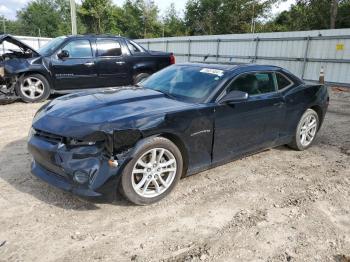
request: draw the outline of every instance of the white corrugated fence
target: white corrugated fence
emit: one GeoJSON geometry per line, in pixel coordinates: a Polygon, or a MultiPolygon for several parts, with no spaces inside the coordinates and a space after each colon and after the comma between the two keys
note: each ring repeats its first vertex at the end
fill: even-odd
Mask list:
{"type": "MultiPolygon", "coordinates": [[[[223,62],[269,64],[284,67],[305,80],[317,81],[318,80],[321,67],[324,67],[326,82],[350,86],[350,29],[335,29],[333,30],[321,30],[311,31],[246,34],[192,36],[146,39],[139,39],[135,41],[147,48],[152,50],[173,52],[176,57],[176,62],[203,61],[205,57],[207,62],[223,62]]],[[[35,49],[36,49],[48,42],[50,38],[31,37],[23,36],[16,37],[35,49]]],[[[12,49],[10,45],[3,45],[0,49],[0,53],[7,49],[12,49]]]]}
{"type": "Polygon", "coordinates": [[[318,80],[321,67],[324,67],[327,82],[350,86],[350,29],[337,29],[333,30],[323,30],[311,31],[246,34],[214,35],[183,37],[176,37],[149,39],[140,39],[135,41],[152,50],[173,52],[177,59],[176,62],[199,61],[203,61],[205,57],[207,62],[217,62],[251,63],[275,65],[284,67],[305,80],[317,81],[318,80]]]}

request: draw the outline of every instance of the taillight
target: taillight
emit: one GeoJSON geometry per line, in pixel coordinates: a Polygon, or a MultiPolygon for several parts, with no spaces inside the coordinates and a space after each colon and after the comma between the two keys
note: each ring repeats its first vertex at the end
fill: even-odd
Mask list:
{"type": "Polygon", "coordinates": [[[170,58],[170,64],[175,64],[175,57],[173,53],[171,53],[170,58]]]}

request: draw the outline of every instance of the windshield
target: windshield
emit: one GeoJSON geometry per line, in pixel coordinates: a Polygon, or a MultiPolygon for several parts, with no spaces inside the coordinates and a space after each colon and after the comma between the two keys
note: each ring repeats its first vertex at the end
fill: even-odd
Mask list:
{"type": "Polygon", "coordinates": [[[152,75],[148,78],[140,83],[139,85],[143,87],[159,91],[173,97],[191,102],[204,102],[205,100],[224,78],[225,71],[221,70],[190,65],[172,65],[152,75]]]}
{"type": "Polygon", "coordinates": [[[61,45],[61,44],[66,38],[66,36],[63,36],[55,38],[54,39],[47,43],[37,50],[39,54],[44,55],[48,55],[55,51],[57,47],[61,45]]]}

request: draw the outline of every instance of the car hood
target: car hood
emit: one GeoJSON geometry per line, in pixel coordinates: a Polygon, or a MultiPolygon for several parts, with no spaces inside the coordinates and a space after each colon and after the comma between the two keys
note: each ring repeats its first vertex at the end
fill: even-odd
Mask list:
{"type": "Polygon", "coordinates": [[[39,53],[29,46],[23,42],[22,42],[14,37],[10,35],[6,34],[2,34],[1,36],[0,34],[0,44],[1,44],[6,41],[15,45],[22,49],[27,50],[31,50],[33,54],[37,55],[35,56],[40,56],[39,53]]]}
{"type": "Polygon", "coordinates": [[[77,128],[84,126],[90,126],[85,131],[91,128],[95,130],[100,130],[131,128],[140,127],[140,125],[145,125],[156,116],[164,116],[166,113],[179,110],[193,106],[193,104],[186,103],[168,98],[164,94],[153,90],[130,86],[132,87],[125,87],[105,89],[98,91],[82,92],[74,94],[63,96],[54,100],[39,110],[33,121],[33,127],[42,130],[58,134],[69,132],[77,133],[77,128]]]}

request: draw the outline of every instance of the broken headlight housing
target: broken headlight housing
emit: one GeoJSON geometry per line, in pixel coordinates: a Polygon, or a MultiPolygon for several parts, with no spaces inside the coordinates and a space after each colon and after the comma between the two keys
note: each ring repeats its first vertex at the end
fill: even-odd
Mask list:
{"type": "Polygon", "coordinates": [[[91,146],[96,144],[96,141],[84,141],[76,139],[71,139],[68,141],[68,145],[73,146],[91,146]]]}

